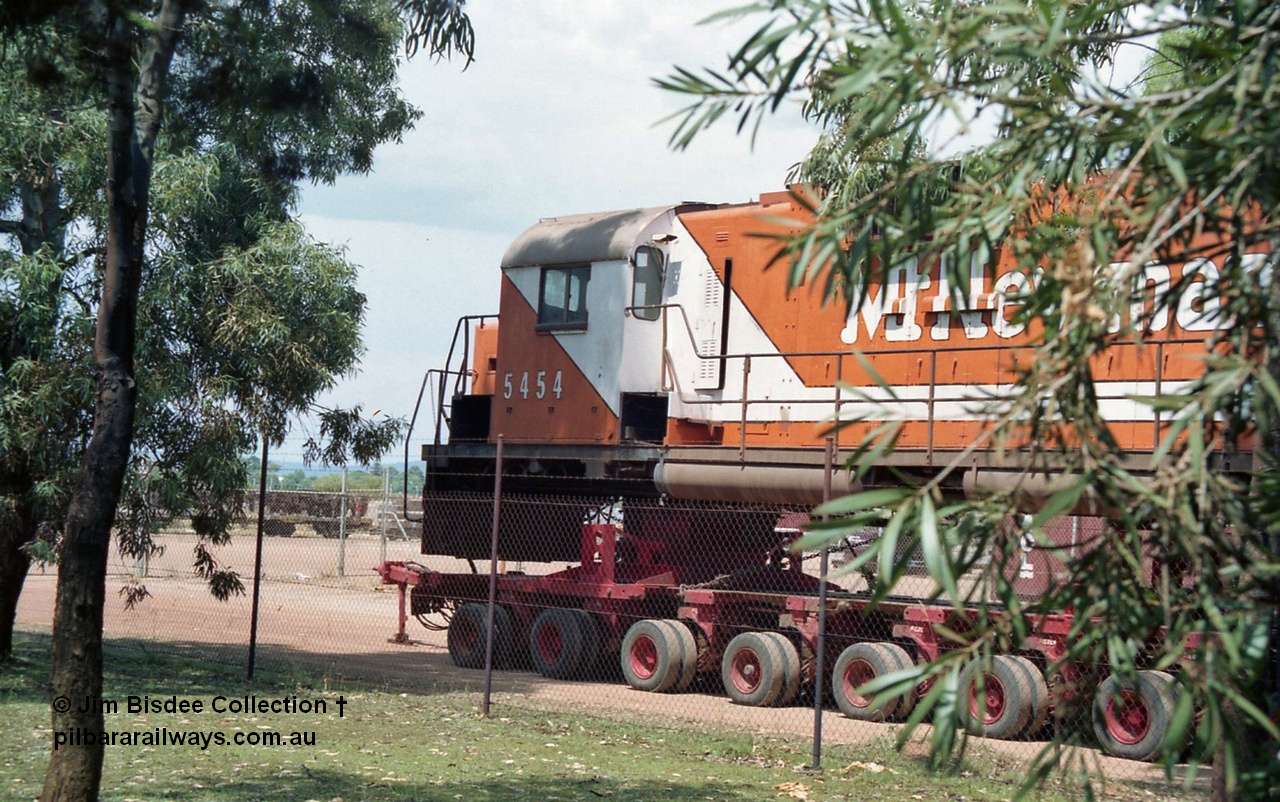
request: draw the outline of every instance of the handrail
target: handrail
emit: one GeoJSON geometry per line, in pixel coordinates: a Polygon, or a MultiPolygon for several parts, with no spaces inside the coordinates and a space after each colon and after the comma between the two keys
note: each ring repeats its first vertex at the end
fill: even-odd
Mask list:
{"type": "MultiPolygon", "coordinates": [[[[438,369],[430,369],[425,373],[411,419],[404,438],[404,464],[403,468],[402,507],[404,519],[411,522],[420,523],[421,519],[411,518],[408,511],[408,496],[407,491],[409,454],[410,444],[423,397],[428,383],[433,375],[438,375],[440,384],[442,388],[448,375],[458,373],[474,375],[474,371],[450,371],[438,369]]],[[[434,445],[439,446],[439,425],[437,422],[437,439],[434,445]]],[[[437,411],[438,418],[443,416],[443,409],[437,411]]]]}
{"type": "MultiPolygon", "coordinates": [[[[436,447],[441,444],[442,425],[444,421],[444,407],[446,387],[443,374],[467,372],[465,367],[469,361],[470,349],[470,322],[475,321],[483,322],[489,319],[498,319],[498,314],[463,316],[458,320],[443,371],[438,392],[437,417],[434,440],[436,447]],[[460,334],[463,339],[462,367],[457,371],[450,371],[460,334]]],[[[460,375],[458,380],[455,384],[455,395],[461,389],[466,388],[460,375]]]]}
{"type": "MultiPolygon", "coordinates": [[[[924,399],[908,399],[926,404],[926,463],[932,466],[934,455],[934,435],[938,402],[937,366],[939,354],[1006,352],[1033,349],[1034,344],[976,344],[919,346],[869,353],[857,349],[830,351],[750,352],[704,355],[699,352],[687,310],[680,304],[626,306],[625,312],[632,313],[638,309],[661,309],[663,324],[662,340],[663,372],[662,388],[673,389],[681,403],[691,406],[737,403],[741,406],[739,456],[745,459],[748,411],[751,404],[800,405],[832,403],[824,399],[775,397],[754,400],[750,396],[751,360],[832,357],[836,358],[836,377],[833,387],[834,420],[839,421],[844,405],[880,402],[871,399],[842,397],[844,359],[857,353],[890,354],[894,356],[929,355],[928,381],[919,385],[926,390],[924,399]],[[688,396],[676,370],[668,336],[669,310],[677,311],[683,324],[691,354],[698,360],[715,360],[725,363],[729,360],[741,360],[743,364],[742,396],[738,399],[724,398],[722,389],[718,398],[688,396]],[[667,384],[668,371],[671,383],[667,384]]],[[[1156,348],[1153,382],[1158,396],[1164,385],[1163,366],[1166,346],[1205,344],[1202,338],[1174,338],[1145,341],[1156,348]]],[[[1161,417],[1157,410],[1154,418],[1155,442],[1159,441],[1161,417]]],[[[1140,347],[1142,343],[1121,342],[1117,345],[1140,347]]],[[[1114,400],[1125,398],[1128,394],[1101,397],[1114,400]]]]}
{"type": "Polygon", "coordinates": [[[434,437],[434,445],[438,447],[441,443],[442,426],[445,421],[444,404],[447,377],[452,374],[457,376],[454,387],[456,395],[460,390],[465,390],[465,377],[470,376],[474,382],[475,371],[464,368],[469,361],[470,347],[470,322],[498,319],[498,314],[464,316],[458,320],[446,360],[445,369],[431,369],[425,372],[409,425],[404,438],[404,454],[402,494],[402,509],[404,520],[420,524],[423,520],[410,517],[408,510],[408,471],[410,443],[428,383],[433,375],[439,375],[437,414],[434,437]],[[449,366],[452,362],[460,334],[464,337],[462,360],[463,369],[450,371],[449,366]]]}

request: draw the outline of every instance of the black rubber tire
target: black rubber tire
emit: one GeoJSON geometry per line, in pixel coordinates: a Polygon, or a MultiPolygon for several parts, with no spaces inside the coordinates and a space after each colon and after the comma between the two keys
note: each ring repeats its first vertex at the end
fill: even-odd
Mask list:
{"type": "Polygon", "coordinates": [[[501,605],[495,604],[494,610],[495,632],[493,660],[493,667],[498,670],[504,670],[514,667],[516,656],[516,629],[512,617],[507,608],[501,605]]]}
{"type": "Polygon", "coordinates": [[[593,613],[583,610],[574,610],[573,612],[579,619],[583,636],[583,650],[581,663],[578,668],[578,676],[585,679],[591,679],[596,678],[602,662],[604,639],[602,625],[593,613]]]}
{"type": "Polygon", "coordinates": [[[973,735],[1002,740],[1014,739],[1022,735],[1031,719],[1033,702],[1031,680],[1017,661],[1008,655],[998,655],[992,658],[988,668],[980,661],[972,663],[965,670],[961,679],[961,694],[958,703],[965,727],[973,735]]]}
{"type": "Polygon", "coordinates": [[[772,703],[777,706],[786,706],[792,704],[798,696],[801,683],[801,666],[799,652],[794,644],[786,635],[776,632],[768,632],[763,634],[772,639],[778,646],[782,659],[782,667],[783,675],[782,688],[777,699],[772,703]]]}
{"type": "Polygon", "coordinates": [[[1130,682],[1113,675],[1107,678],[1099,687],[1095,695],[1093,710],[1094,731],[1104,752],[1117,757],[1140,761],[1152,761],[1162,756],[1162,744],[1169,730],[1176,701],[1173,690],[1174,678],[1165,672],[1145,670],[1138,672],[1134,681],[1130,682]]]}
{"type": "Polygon", "coordinates": [[[535,619],[529,633],[531,667],[543,676],[554,679],[569,679],[576,675],[582,663],[584,654],[584,634],[582,630],[583,623],[577,614],[581,611],[557,608],[549,608],[541,612],[535,619]]]}
{"type": "MultiPolygon", "coordinates": [[[[488,614],[486,604],[465,603],[455,611],[450,621],[446,637],[449,654],[455,665],[464,668],[483,669],[485,664],[488,614]]],[[[513,647],[513,632],[510,614],[502,605],[495,605],[494,610],[495,633],[493,659],[493,667],[499,670],[510,666],[513,647]]]]}
{"type": "MultiPolygon", "coordinates": [[[[904,670],[915,666],[913,657],[899,644],[884,642],[875,645],[897,667],[893,670],[904,670]]],[[[898,704],[892,715],[898,719],[906,719],[913,710],[918,699],[918,686],[912,686],[910,690],[898,696],[898,704]]]]}
{"type": "Polygon", "coordinates": [[[1023,733],[1026,738],[1032,739],[1042,732],[1051,712],[1051,697],[1045,677],[1038,665],[1028,658],[1021,656],[1011,656],[1012,660],[1021,667],[1028,681],[1031,701],[1031,715],[1023,733]]]}
{"type": "Polygon", "coordinates": [[[638,621],[631,626],[624,637],[620,651],[620,664],[625,679],[630,686],[638,690],[653,692],[665,692],[674,688],[680,679],[683,666],[682,648],[675,632],[663,621],[647,619],[638,621]]]}
{"type": "Polygon", "coordinates": [[[680,669],[677,680],[670,689],[673,692],[684,692],[690,687],[696,677],[698,658],[698,647],[696,639],[688,625],[681,621],[668,619],[659,622],[668,628],[678,647],[680,669]]]}
{"type": "Polygon", "coordinates": [[[724,689],[734,703],[748,706],[761,707],[773,705],[781,694],[784,676],[784,660],[781,650],[773,639],[760,632],[747,632],[735,636],[727,646],[721,660],[721,675],[724,689]]]}
{"type": "Polygon", "coordinates": [[[841,653],[832,672],[831,690],[838,707],[847,718],[864,721],[884,721],[896,713],[901,702],[901,697],[883,694],[871,697],[861,696],[854,691],[859,686],[900,668],[895,652],[881,648],[884,644],[862,642],[851,645],[841,653]]]}

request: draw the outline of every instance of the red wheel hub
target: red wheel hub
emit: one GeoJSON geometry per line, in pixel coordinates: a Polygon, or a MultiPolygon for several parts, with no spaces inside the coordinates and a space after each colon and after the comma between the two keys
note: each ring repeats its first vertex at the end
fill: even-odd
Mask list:
{"type": "Polygon", "coordinates": [[[979,705],[980,693],[976,683],[972,688],[970,694],[970,714],[976,718],[980,716],[984,724],[989,725],[999,720],[1004,715],[1006,702],[1004,688],[998,679],[990,674],[986,674],[982,695],[982,705],[980,709],[979,705]]]}
{"type": "Polygon", "coordinates": [[[460,653],[467,655],[475,653],[480,647],[480,632],[473,622],[468,620],[460,623],[456,634],[455,641],[460,653]]]}
{"type": "Polygon", "coordinates": [[[760,686],[762,670],[759,657],[752,649],[743,648],[735,654],[731,662],[731,680],[738,691],[744,694],[751,694],[760,686]]]}
{"type": "Polygon", "coordinates": [[[547,665],[555,664],[560,658],[563,648],[563,640],[558,627],[551,625],[546,625],[539,630],[537,642],[540,658],[547,665]]]}
{"type": "Polygon", "coordinates": [[[1145,738],[1150,729],[1150,715],[1146,704],[1139,693],[1131,689],[1125,689],[1108,701],[1105,713],[1108,733],[1118,742],[1128,745],[1137,744],[1145,738]]]}
{"type": "Polygon", "coordinates": [[[845,669],[842,679],[843,692],[847,700],[856,707],[863,708],[868,707],[871,703],[871,698],[857,693],[856,689],[862,685],[874,679],[877,675],[874,669],[867,660],[857,659],[851,661],[845,669]]]}
{"type": "Polygon", "coordinates": [[[647,680],[653,677],[657,671],[658,659],[658,650],[653,640],[647,636],[640,636],[633,641],[630,651],[630,663],[633,673],[638,679],[647,680]]]}

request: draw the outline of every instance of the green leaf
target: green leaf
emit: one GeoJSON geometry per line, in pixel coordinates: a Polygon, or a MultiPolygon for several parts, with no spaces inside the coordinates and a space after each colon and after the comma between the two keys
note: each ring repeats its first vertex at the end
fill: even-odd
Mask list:
{"type": "Polygon", "coordinates": [[[814,510],[814,514],[820,516],[836,516],[869,510],[893,507],[912,494],[912,490],[905,488],[881,488],[876,490],[863,491],[838,498],[819,506],[814,510]]]}
{"type": "Polygon", "coordinates": [[[920,684],[924,674],[924,669],[919,665],[885,673],[855,688],[858,694],[869,696],[884,693],[890,696],[894,696],[907,693],[920,684]]]}
{"type": "Polygon", "coordinates": [[[962,603],[951,565],[951,559],[945,548],[938,529],[936,511],[932,499],[926,495],[921,498],[920,509],[920,534],[924,560],[930,574],[944,590],[952,604],[958,608],[962,603]]]}
{"type": "Polygon", "coordinates": [[[885,528],[883,533],[874,545],[878,558],[877,576],[887,580],[895,576],[895,560],[897,552],[897,546],[905,522],[907,518],[907,513],[906,509],[900,509],[889,521],[885,528]]]}
{"type": "Polygon", "coordinates": [[[1042,528],[1046,522],[1076,507],[1083,492],[1090,486],[1092,477],[1087,473],[1079,476],[1068,486],[1056,492],[1045,501],[1040,511],[1031,522],[1029,529],[1034,530],[1042,528]]]}
{"type": "Polygon", "coordinates": [[[1193,696],[1186,688],[1177,689],[1177,696],[1175,708],[1170,719],[1169,729],[1162,742],[1162,751],[1167,754],[1177,754],[1187,742],[1188,737],[1194,718],[1195,708],[1193,696]]]}

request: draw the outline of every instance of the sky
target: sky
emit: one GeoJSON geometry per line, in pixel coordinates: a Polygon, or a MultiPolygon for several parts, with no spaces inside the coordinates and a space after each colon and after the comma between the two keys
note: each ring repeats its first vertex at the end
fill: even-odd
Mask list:
{"type": "MultiPolygon", "coordinates": [[[[476,38],[475,62],[464,71],[460,62],[434,62],[419,55],[401,69],[402,91],[425,115],[403,142],[378,149],[372,175],[342,177],[334,186],[307,187],[300,203],[302,220],[315,238],[344,247],[350,260],[360,266],[359,287],[368,297],[362,366],[320,401],[327,406],[361,406],[365,412],[411,417],[425,370],[442,367],[459,316],[497,312],[500,259],[507,245],[526,228],[544,217],[679,203],[683,201],[745,202],[785,187],[786,174],[816,140],[817,130],[802,120],[797,105],[784,108],[762,128],[754,144],[726,121],[702,136],[687,152],[672,152],[667,142],[676,124],[662,121],[689,101],[653,86],[653,79],[671,74],[674,64],[689,68],[720,67],[750,31],[749,25],[697,24],[735,2],[594,0],[590,3],[543,0],[539,2],[468,3],[476,38]]],[[[285,448],[297,450],[308,429],[301,423],[285,448]]]]}

